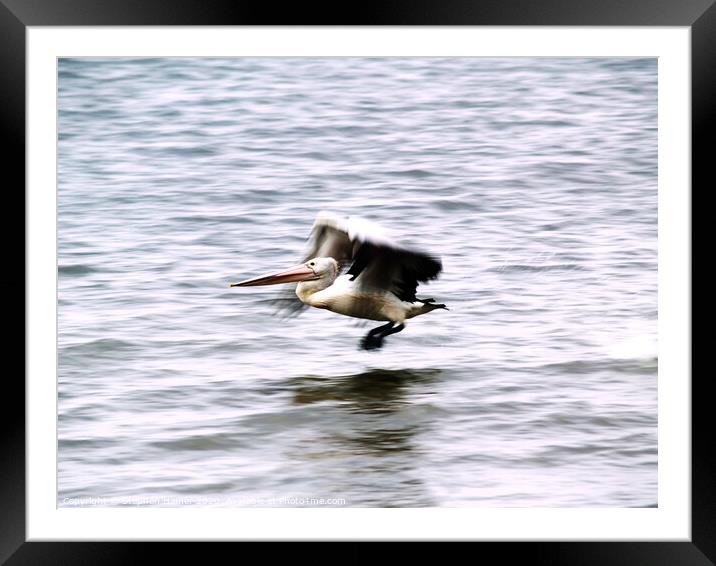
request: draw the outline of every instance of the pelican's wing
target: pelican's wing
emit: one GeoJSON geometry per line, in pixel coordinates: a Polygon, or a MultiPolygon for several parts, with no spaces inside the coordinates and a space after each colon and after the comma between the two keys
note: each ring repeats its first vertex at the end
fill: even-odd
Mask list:
{"type": "Polygon", "coordinates": [[[321,212],[315,221],[309,241],[309,245],[303,260],[304,261],[318,257],[330,257],[338,261],[342,267],[353,260],[354,242],[351,238],[348,222],[329,213],[321,212]]]}
{"type": "Polygon", "coordinates": [[[383,289],[391,292],[397,296],[400,300],[412,302],[416,301],[416,292],[419,282],[426,282],[437,278],[442,270],[442,264],[440,259],[421,251],[385,244],[375,244],[371,242],[363,242],[357,252],[355,259],[348,272],[361,287],[383,289]]]}
{"type": "Polygon", "coordinates": [[[421,251],[398,244],[393,237],[382,228],[370,222],[355,218],[343,219],[327,213],[321,213],[314,226],[309,253],[306,259],[314,257],[332,257],[344,265],[350,263],[348,272],[360,287],[378,289],[390,291],[402,300],[416,301],[416,290],[419,282],[426,282],[436,278],[443,268],[440,259],[421,251]]]}
{"type": "Polygon", "coordinates": [[[276,308],[276,314],[282,318],[288,318],[300,314],[306,307],[298,298],[295,293],[296,284],[287,285],[287,288],[281,291],[278,297],[274,298],[272,301],[276,308]]]}

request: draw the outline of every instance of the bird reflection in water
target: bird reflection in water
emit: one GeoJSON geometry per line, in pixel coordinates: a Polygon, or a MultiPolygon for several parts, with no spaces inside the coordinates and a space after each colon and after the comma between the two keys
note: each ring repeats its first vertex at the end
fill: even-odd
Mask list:
{"type": "Polygon", "coordinates": [[[438,378],[442,371],[438,369],[410,370],[395,370],[373,369],[360,374],[330,378],[309,376],[293,378],[291,382],[295,389],[294,404],[307,404],[326,401],[337,401],[343,403],[346,410],[361,413],[391,413],[405,406],[407,402],[405,398],[410,389],[420,384],[428,383],[438,378]]]}
{"type": "Polygon", "coordinates": [[[373,369],[360,374],[335,378],[303,377],[293,379],[290,384],[295,388],[293,403],[297,405],[325,404],[319,431],[306,443],[304,452],[292,455],[303,460],[329,460],[331,481],[335,491],[349,494],[350,505],[379,507],[432,506],[431,499],[420,477],[419,468],[424,452],[415,440],[417,436],[430,430],[432,421],[436,413],[434,406],[424,402],[416,402],[416,397],[428,394],[428,385],[441,377],[441,369],[411,370],[393,370],[373,369]]]}

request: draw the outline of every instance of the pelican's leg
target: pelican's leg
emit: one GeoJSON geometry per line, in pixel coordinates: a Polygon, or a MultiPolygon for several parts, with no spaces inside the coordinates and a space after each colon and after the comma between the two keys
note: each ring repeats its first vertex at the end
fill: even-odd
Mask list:
{"type": "Polygon", "coordinates": [[[385,336],[399,332],[405,328],[404,324],[399,324],[394,327],[392,322],[390,322],[385,325],[372,329],[361,341],[361,348],[367,350],[377,349],[381,347],[385,336]]]}
{"type": "Polygon", "coordinates": [[[405,324],[400,323],[395,326],[387,330],[382,333],[382,337],[385,337],[391,334],[393,334],[397,333],[401,331],[405,328],[405,324]]]}

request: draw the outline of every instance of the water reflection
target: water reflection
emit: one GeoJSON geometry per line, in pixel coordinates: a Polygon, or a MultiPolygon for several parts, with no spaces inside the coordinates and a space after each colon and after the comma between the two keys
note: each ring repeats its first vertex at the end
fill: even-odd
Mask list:
{"type": "Polygon", "coordinates": [[[424,400],[443,372],[438,369],[414,370],[394,370],[374,369],[358,374],[334,378],[300,377],[291,381],[294,391],[293,403],[297,405],[326,404],[323,418],[314,424],[319,428],[312,440],[312,449],[302,454],[292,454],[304,461],[317,452],[330,456],[322,473],[327,474],[333,491],[344,495],[352,506],[390,507],[397,506],[430,506],[434,504],[421,476],[425,455],[418,438],[431,428],[438,410],[424,400]]]}
{"type": "Polygon", "coordinates": [[[347,411],[366,413],[389,413],[394,412],[404,406],[406,395],[417,386],[437,380],[442,372],[440,369],[428,369],[414,370],[406,369],[396,370],[372,369],[359,374],[331,378],[308,376],[293,378],[289,384],[295,389],[293,404],[307,404],[328,401],[342,402],[347,411]]]}

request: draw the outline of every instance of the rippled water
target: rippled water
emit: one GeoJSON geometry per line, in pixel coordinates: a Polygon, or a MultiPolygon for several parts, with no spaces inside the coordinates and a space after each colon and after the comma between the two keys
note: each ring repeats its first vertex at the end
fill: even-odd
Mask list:
{"type": "Polygon", "coordinates": [[[59,381],[59,505],[378,506],[652,506],[657,504],[657,172],[656,59],[505,58],[333,58],[125,59],[59,59],[59,381]],[[371,326],[315,308],[287,321],[274,316],[277,287],[227,288],[229,282],[292,266],[301,256],[315,214],[323,209],[370,218],[443,258],[444,274],[418,291],[451,307],[413,320],[380,351],[359,351],[358,340],[371,326]]]}

